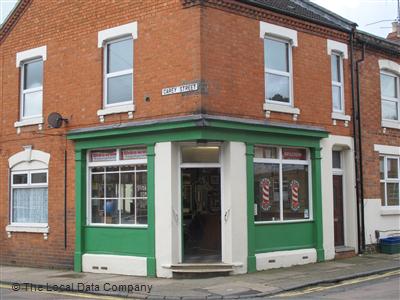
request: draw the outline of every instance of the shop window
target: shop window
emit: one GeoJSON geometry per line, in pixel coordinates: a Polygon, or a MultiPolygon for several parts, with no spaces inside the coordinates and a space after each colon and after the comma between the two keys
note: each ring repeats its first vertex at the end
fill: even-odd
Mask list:
{"type": "Polygon", "coordinates": [[[254,169],[254,204],[255,222],[262,222],[284,221],[297,220],[311,220],[310,173],[310,162],[307,149],[297,148],[288,148],[255,146],[254,169]]]}
{"type": "Polygon", "coordinates": [[[28,171],[11,171],[11,225],[22,225],[48,224],[48,189],[47,170],[32,170],[28,171]]]}
{"type": "Polygon", "coordinates": [[[134,225],[147,225],[147,168],[146,149],[142,148],[123,148],[125,149],[95,150],[89,153],[89,166],[90,206],[89,219],[88,223],[93,224],[134,225]]]}
{"type": "Polygon", "coordinates": [[[400,197],[399,193],[400,177],[399,173],[400,165],[400,157],[382,156],[380,158],[380,174],[381,196],[382,206],[400,206],[400,197]]]}

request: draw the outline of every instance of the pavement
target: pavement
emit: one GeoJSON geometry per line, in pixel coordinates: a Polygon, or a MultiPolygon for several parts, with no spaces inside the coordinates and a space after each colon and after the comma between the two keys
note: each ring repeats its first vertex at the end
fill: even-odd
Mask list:
{"type": "Polygon", "coordinates": [[[2,287],[6,286],[19,291],[37,291],[41,289],[45,291],[75,293],[80,292],[100,295],[115,296],[142,299],[230,299],[261,297],[265,297],[284,292],[315,285],[339,282],[344,280],[386,272],[400,269],[400,254],[370,254],[343,259],[277,269],[272,269],[248,274],[200,279],[170,279],[127,276],[108,274],[78,273],[68,270],[55,270],[9,266],[1,265],[0,280],[2,287]]]}

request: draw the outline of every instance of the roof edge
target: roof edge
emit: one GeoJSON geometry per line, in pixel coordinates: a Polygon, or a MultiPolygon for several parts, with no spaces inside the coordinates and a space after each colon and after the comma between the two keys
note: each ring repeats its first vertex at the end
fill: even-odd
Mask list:
{"type": "Polygon", "coordinates": [[[2,44],[12,29],[16,24],[21,16],[22,16],[26,9],[32,1],[33,0],[20,0],[17,4],[7,17],[3,24],[0,28],[0,44],[2,44]]]}

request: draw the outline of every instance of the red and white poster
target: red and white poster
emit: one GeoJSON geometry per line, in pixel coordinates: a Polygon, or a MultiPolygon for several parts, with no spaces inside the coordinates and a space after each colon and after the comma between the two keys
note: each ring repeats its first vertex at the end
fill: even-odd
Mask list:
{"type": "Polygon", "coordinates": [[[116,150],[110,150],[108,151],[92,151],[91,154],[91,161],[94,162],[113,161],[115,161],[117,153],[116,150]]]}
{"type": "Polygon", "coordinates": [[[267,211],[271,209],[270,194],[271,181],[267,178],[265,178],[260,181],[261,195],[261,205],[262,210],[267,211]]]}
{"type": "Polygon", "coordinates": [[[137,149],[122,149],[121,152],[121,159],[123,160],[142,159],[146,158],[146,149],[141,149],[135,148],[137,149]]]}

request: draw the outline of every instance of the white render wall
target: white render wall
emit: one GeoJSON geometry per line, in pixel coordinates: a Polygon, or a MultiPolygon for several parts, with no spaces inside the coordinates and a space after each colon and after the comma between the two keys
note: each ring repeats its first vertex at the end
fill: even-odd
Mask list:
{"type": "Polygon", "coordinates": [[[386,237],[390,235],[390,234],[399,233],[400,229],[400,208],[396,207],[381,207],[381,199],[364,199],[364,208],[365,230],[365,240],[366,244],[372,244],[377,243],[375,235],[375,230],[386,231],[380,233],[380,237],[386,237]]]}
{"type": "Polygon", "coordinates": [[[247,184],[246,167],[245,144],[238,142],[226,142],[222,148],[222,173],[221,180],[222,184],[221,205],[222,248],[222,262],[234,265],[234,273],[247,273],[247,257],[248,253],[247,232],[247,193],[246,188],[247,184]]]}
{"type": "Polygon", "coordinates": [[[176,144],[168,142],[157,143],[155,147],[155,225],[156,271],[158,277],[172,277],[172,273],[169,267],[172,264],[178,263],[180,250],[180,219],[179,182],[179,175],[178,148],[176,144]]]}
{"type": "Polygon", "coordinates": [[[334,236],[334,222],[333,218],[334,214],[333,199],[333,181],[332,158],[332,150],[342,151],[343,155],[342,157],[343,179],[344,233],[345,245],[354,248],[357,252],[357,205],[356,201],[355,178],[354,150],[353,138],[345,136],[328,135],[330,136],[321,140],[321,145],[322,149],[321,154],[322,158],[321,163],[322,176],[321,180],[322,188],[323,230],[323,244],[326,260],[334,259],[335,255],[334,236]]]}
{"type": "MultiPolygon", "coordinates": [[[[180,170],[179,161],[180,150],[179,143],[164,142],[155,144],[155,220],[156,268],[158,277],[172,277],[171,265],[182,261],[181,220],[180,170]]],[[[222,262],[234,265],[234,273],[247,273],[247,205],[245,144],[237,142],[226,142],[221,147],[221,229],[222,252],[222,262]]]]}

